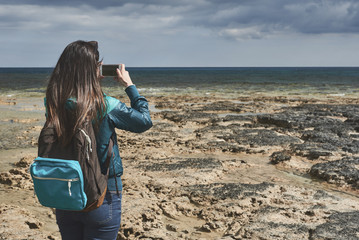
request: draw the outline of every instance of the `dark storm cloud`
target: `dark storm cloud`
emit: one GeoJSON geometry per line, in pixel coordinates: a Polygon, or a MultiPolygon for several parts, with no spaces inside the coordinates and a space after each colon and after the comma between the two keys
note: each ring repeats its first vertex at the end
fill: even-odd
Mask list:
{"type": "Polygon", "coordinates": [[[290,31],[294,32],[315,34],[328,33],[359,33],[359,2],[354,0],[303,0],[299,1],[285,0],[277,0],[267,1],[269,0],[220,1],[208,0],[208,7],[202,10],[199,5],[197,9],[192,9],[191,13],[188,17],[188,24],[197,24],[205,27],[232,32],[234,34],[243,30],[248,30],[256,31],[260,34],[265,34],[290,31]],[[199,11],[200,15],[196,15],[199,11]]]}
{"type": "MultiPolygon", "coordinates": [[[[19,6],[26,5],[31,11],[31,6],[45,7],[50,8],[62,8],[73,9],[69,12],[74,15],[85,15],[84,6],[90,14],[97,11],[110,21],[111,17],[129,18],[133,24],[145,28],[147,23],[150,29],[155,30],[157,25],[159,31],[194,27],[210,30],[219,36],[234,39],[261,38],[272,35],[290,33],[316,34],[337,33],[359,33],[359,2],[355,0],[303,0],[299,1],[287,0],[194,0],[177,1],[157,0],[135,0],[129,1],[107,0],[100,1],[96,0],[81,1],[73,0],[52,1],[44,0],[16,0],[10,1],[0,0],[0,10],[3,5],[12,5],[19,6]]],[[[1,26],[5,25],[8,20],[8,25],[14,26],[17,17],[21,23],[28,17],[30,22],[36,16],[22,15],[14,12],[10,15],[0,11],[0,16],[2,22],[1,26]]],[[[79,18],[74,17],[75,26],[79,25],[79,18]]],[[[71,18],[63,20],[67,25],[71,22],[71,18]]],[[[62,14],[60,10],[56,19],[60,19],[62,14]]],[[[53,20],[49,19],[48,27],[53,20]]],[[[57,22],[56,26],[62,25],[57,22]]],[[[82,28],[85,24],[80,24],[82,28]]]]}

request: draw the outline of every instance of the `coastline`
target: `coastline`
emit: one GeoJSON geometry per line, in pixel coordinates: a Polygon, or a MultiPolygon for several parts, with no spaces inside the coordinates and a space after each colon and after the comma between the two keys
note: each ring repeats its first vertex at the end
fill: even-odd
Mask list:
{"type": "MultiPolygon", "coordinates": [[[[164,239],[315,239],[330,237],[341,239],[358,236],[359,200],[358,173],[348,177],[344,175],[332,176],[332,172],[339,174],[329,163],[339,162],[336,168],[344,167],[339,163],[348,157],[354,162],[359,158],[357,121],[359,106],[359,101],[356,96],[314,95],[279,93],[238,95],[207,91],[209,94],[153,94],[148,98],[155,127],[141,135],[118,131],[120,150],[125,170],[123,178],[124,187],[122,225],[118,239],[137,239],[141,237],[164,239]],[[339,226],[343,231],[336,231],[332,226],[339,226]],[[352,222],[351,226],[345,226],[346,221],[352,222]],[[340,141],[352,147],[342,146],[340,141]],[[313,170],[316,164],[318,174],[313,170]],[[339,128],[328,128],[335,125],[339,128]]],[[[5,96],[1,101],[2,114],[0,121],[8,139],[1,151],[0,191],[1,195],[1,221],[0,237],[12,239],[60,239],[52,210],[40,206],[33,195],[27,168],[36,154],[36,139],[44,121],[41,97],[18,98],[5,96]],[[18,214],[19,218],[12,220],[6,211],[18,214]],[[20,160],[21,164],[12,165],[20,160]]],[[[121,100],[127,101],[120,95],[121,100]]]]}

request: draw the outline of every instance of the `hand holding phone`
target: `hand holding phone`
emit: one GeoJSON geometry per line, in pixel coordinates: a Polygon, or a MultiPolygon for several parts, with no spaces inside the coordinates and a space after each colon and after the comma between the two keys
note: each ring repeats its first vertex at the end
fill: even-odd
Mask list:
{"type": "Polygon", "coordinates": [[[117,76],[115,78],[120,84],[127,88],[129,86],[133,85],[133,84],[128,71],[125,70],[125,66],[124,64],[120,64],[120,68],[117,68],[116,71],[117,76]]]}

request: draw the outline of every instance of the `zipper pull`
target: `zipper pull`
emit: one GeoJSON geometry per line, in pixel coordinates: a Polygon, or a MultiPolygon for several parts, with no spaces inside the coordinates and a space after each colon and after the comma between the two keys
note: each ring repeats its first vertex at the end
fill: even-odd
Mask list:
{"type": "Polygon", "coordinates": [[[71,190],[71,180],[68,181],[68,188],[70,197],[72,195],[71,190]]]}

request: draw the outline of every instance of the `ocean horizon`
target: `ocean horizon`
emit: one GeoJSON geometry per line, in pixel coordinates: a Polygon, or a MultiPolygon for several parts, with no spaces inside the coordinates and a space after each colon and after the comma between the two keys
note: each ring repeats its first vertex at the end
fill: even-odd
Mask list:
{"type": "MultiPolygon", "coordinates": [[[[130,74],[134,82],[140,90],[146,94],[154,95],[157,94],[170,94],[174,93],[185,94],[221,93],[236,94],[282,94],[286,95],[307,94],[333,94],[347,96],[359,95],[359,67],[126,67],[130,74]]],[[[52,71],[54,67],[0,67],[0,95],[20,95],[43,94],[52,71]]],[[[102,85],[105,92],[111,94],[116,93],[120,87],[110,76],[102,80],[102,85]]]]}

